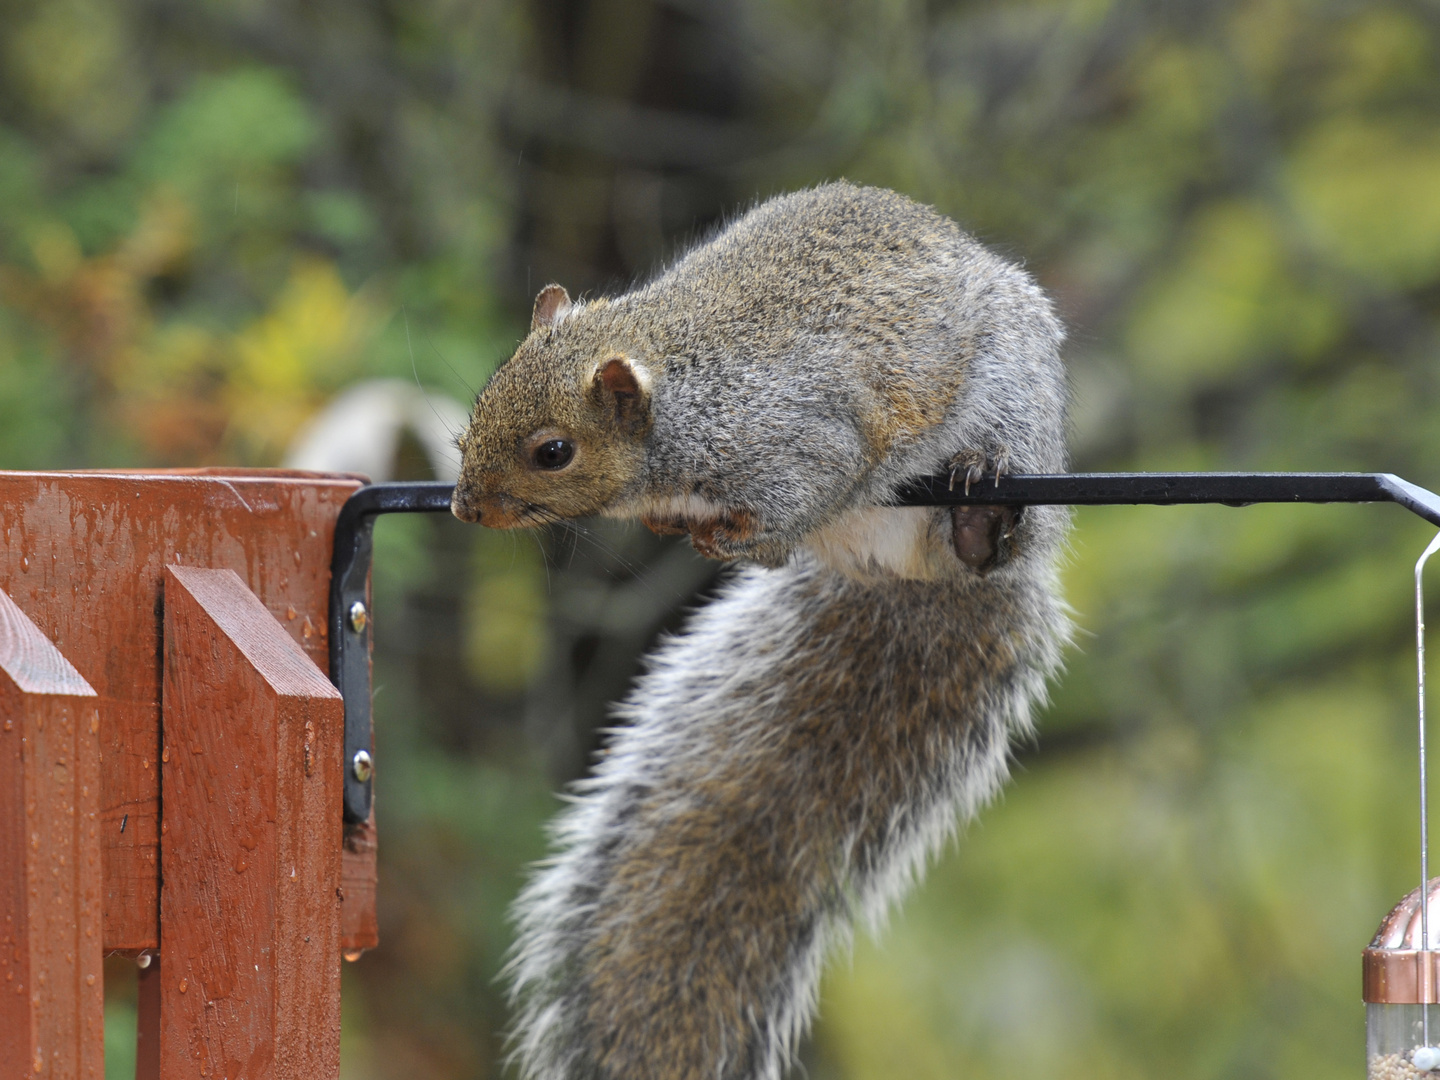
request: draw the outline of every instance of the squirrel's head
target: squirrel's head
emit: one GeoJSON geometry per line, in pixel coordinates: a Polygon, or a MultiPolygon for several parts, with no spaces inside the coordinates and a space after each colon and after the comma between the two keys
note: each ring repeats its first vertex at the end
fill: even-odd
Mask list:
{"type": "Polygon", "coordinates": [[[562,287],[550,284],[537,296],[530,332],[513,357],[498,369],[477,399],[468,431],[458,439],[463,464],[452,502],[452,512],[462,520],[500,528],[520,527],[603,512],[623,496],[626,484],[638,475],[643,457],[643,440],[650,427],[650,372],[635,356],[634,344],[620,341],[608,327],[609,320],[586,317],[604,313],[606,301],[576,306],[562,287]]]}

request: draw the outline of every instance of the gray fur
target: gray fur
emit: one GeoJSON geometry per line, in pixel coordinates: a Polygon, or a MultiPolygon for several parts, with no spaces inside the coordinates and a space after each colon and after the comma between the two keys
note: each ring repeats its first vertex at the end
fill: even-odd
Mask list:
{"type": "Polygon", "coordinates": [[[1065,466],[1061,331],[1044,296],[1023,271],[991,254],[938,214],[890,192],[833,184],[764,202],[648,285],[615,300],[556,304],[480,398],[465,450],[456,514],[510,524],[593,511],[674,520],[708,553],[754,561],[651,658],[649,671],[623,705],[605,756],[554,829],[558,853],[534,878],[517,905],[521,933],[512,965],[520,1062],[529,1080],[776,1080],[810,1021],[823,959],[859,918],[875,924],[955,829],[1004,781],[1009,739],[1026,731],[1070,632],[1055,580],[1068,517],[1061,508],[1029,507],[984,573],[958,559],[949,511],[883,508],[900,481],[953,466],[961,483],[995,470],[1060,472],[1065,466]],[[578,443],[576,467],[551,479],[524,465],[526,443],[555,431],[578,443]],[[596,370],[616,354],[637,371],[639,394],[606,397],[596,370]]]}

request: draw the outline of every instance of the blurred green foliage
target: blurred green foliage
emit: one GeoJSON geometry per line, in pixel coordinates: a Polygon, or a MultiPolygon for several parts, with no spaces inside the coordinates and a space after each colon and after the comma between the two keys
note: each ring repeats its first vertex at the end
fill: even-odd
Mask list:
{"type": "MultiPolygon", "coordinates": [[[[1426,0],[524,0],[283,4],[275,0],[5,0],[0,28],[0,467],[273,463],[313,409],[356,377],[400,373],[464,397],[510,349],[538,285],[560,279],[574,291],[621,287],[749,199],[835,175],[905,189],[1026,262],[1055,296],[1071,328],[1076,467],[1386,469],[1440,487],[1440,13],[1426,0]]],[[[816,1080],[969,1077],[1342,1077],[1362,1068],[1359,948],[1416,875],[1410,566],[1428,531],[1395,508],[1092,509],[1080,512],[1065,586],[1082,630],[1035,744],[1020,748],[1018,776],[879,936],[832,966],[805,1067],[816,1080]]],[[[376,562],[383,947],[346,970],[345,1073],[352,1078],[499,1076],[506,1008],[496,978],[508,941],[507,905],[543,842],[553,786],[579,772],[641,649],[709,578],[686,550],[599,522],[549,537],[483,536],[449,521],[383,523],[376,562]]],[[[127,1014],[121,970],[112,966],[111,1076],[123,1074],[127,1014]]]]}

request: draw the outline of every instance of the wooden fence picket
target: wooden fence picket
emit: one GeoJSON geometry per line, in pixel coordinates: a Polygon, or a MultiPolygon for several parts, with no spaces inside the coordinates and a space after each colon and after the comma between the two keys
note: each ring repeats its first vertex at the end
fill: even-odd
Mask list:
{"type": "Polygon", "coordinates": [[[95,691],[6,593],[0,590],[0,1080],[102,1080],[104,1073],[100,806],[99,716],[95,691]]]}
{"type": "Polygon", "coordinates": [[[162,1080],[187,1080],[195,1076],[236,1080],[334,1080],[339,1070],[343,703],[340,694],[233,571],[171,566],[165,576],[162,784],[164,807],[161,847],[160,1071],[162,1080]]]}

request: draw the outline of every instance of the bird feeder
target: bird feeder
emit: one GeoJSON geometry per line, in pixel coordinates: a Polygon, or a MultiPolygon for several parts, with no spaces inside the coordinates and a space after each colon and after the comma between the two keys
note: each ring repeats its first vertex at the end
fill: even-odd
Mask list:
{"type": "Polygon", "coordinates": [[[1440,948],[1440,877],[1429,881],[1424,911],[1421,906],[1419,887],[1410,893],[1385,916],[1363,957],[1363,996],[1366,1006],[1366,1056],[1368,1080],[1385,1080],[1438,1075],[1433,1072],[1440,1063],[1440,1002],[1440,948]]]}

